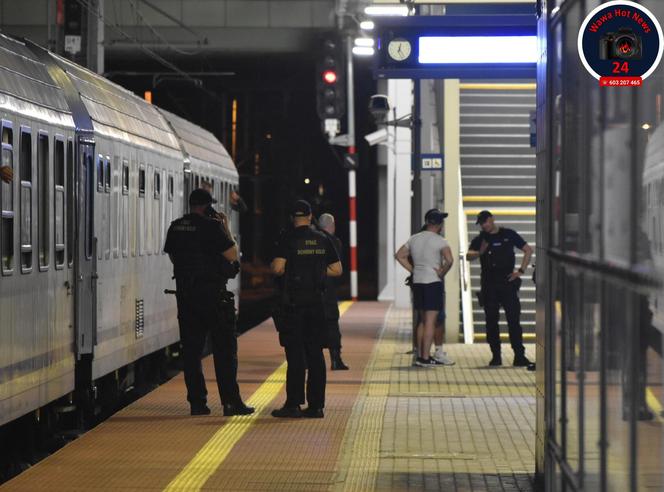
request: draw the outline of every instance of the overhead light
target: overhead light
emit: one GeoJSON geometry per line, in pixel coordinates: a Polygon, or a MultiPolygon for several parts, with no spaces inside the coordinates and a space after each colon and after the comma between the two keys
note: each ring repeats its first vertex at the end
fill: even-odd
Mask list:
{"type": "Polygon", "coordinates": [[[309,178],[305,178],[304,181],[305,184],[310,184],[310,180],[309,178]]]}
{"type": "Polygon", "coordinates": [[[374,29],[375,25],[373,21],[367,20],[369,21],[364,21],[360,22],[360,29],[365,31],[372,30],[374,29]]]}
{"type": "Polygon", "coordinates": [[[647,123],[645,123],[642,125],[642,129],[645,130],[649,130],[651,127],[651,125],[647,123]]]}
{"type": "Polygon", "coordinates": [[[385,5],[372,5],[365,7],[364,11],[366,15],[373,16],[408,16],[409,12],[409,7],[405,5],[395,4],[387,4],[385,5]]]}
{"type": "Polygon", "coordinates": [[[371,47],[373,48],[375,43],[373,38],[363,37],[361,38],[356,38],[354,42],[355,46],[362,47],[371,47]]]}
{"type": "Polygon", "coordinates": [[[536,63],[538,59],[538,44],[537,36],[421,36],[419,40],[419,63],[426,64],[473,64],[536,63]]]}
{"type": "Polygon", "coordinates": [[[374,55],[374,48],[372,47],[354,46],[352,50],[352,51],[354,55],[363,56],[370,56],[374,55]]]}

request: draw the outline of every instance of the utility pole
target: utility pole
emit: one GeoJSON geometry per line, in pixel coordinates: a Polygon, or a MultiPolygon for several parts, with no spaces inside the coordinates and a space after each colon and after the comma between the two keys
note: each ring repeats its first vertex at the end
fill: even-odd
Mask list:
{"type": "MultiPolygon", "coordinates": [[[[358,279],[357,232],[356,186],[356,172],[354,168],[348,168],[349,219],[350,270],[350,278],[351,296],[352,300],[357,300],[358,296],[358,279]]],[[[347,137],[348,153],[351,157],[356,154],[355,139],[354,84],[353,61],[353,39],[350,33],[346,36],[346,56],[347,68],[346,72],[347,82],[347,137]]]]}

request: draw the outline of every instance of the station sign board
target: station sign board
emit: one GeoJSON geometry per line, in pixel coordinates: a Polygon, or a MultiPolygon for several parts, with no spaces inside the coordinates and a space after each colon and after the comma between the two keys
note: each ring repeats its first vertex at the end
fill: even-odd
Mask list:
{"type": "Polygon", "coordinates": [[[468,15],[395,17],[381,19],[376,26],[376,51],[374,57],[374,77],[381,78],[435,79],[440,78],[490,79],[505,78],[535,78],[537,61],[539,56],[536,17],[534,12],[530,15],[468,15]]]}

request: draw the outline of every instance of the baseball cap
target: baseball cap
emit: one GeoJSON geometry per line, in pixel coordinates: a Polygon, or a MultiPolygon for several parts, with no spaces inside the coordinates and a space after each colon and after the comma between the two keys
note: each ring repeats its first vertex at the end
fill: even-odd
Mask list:
{"type": "Polygon", "coordinates": [[[291,209],[291,215],[295,217],[305,217],[311,215],[312,211],[311,206],[306,200],[297,200],[293,205],[291,209]]]}
{"type": "Polygon", "coordinates": [[[486,210],[482,210],[477,216],[476,224],[482,225],[488,218],[493,217],[493,215],[490,211],[486,210]]]}
{"type": "Polygon", "coordinates": [[[447,213],[441,212],[439,209],[435,208],[427,211],[424,217],[425,223],[433,225],[437,225],[441,224],[448,215],[447,213]]]}
{"type": "Polygon", "coordinates": [[[203,189],[199,188],[192,191],[189,197],[189,204],[193,206],[206,205],[218,202],[214,199],[209,192],[203,189]]]}

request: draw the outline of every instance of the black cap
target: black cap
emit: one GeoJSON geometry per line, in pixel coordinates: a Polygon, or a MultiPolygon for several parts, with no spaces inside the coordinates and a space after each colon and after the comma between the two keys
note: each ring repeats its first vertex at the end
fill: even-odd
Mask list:
{"type": "Polygon", "coordinates": [[[427,224],[436,225],[442,224],[443,220],[448,216],[448,213],[441,212],[439,209],[435,208],[426,212],[424,219],[427,224]]]}
{"type": "Polygon", "coordinates": [[[488,218],[493,217],[493,215],[490,211],[486,210],[482,210],[477,216],[476,223],[477,224],[481,225],[485,223],[488,218]]]}
{"type": "Polygon", "coordinates": [[[294,217],[305,217],[310,216],[312,212],[311,205],[305,200],[297,200],[293,205],[291,209],[291,215],[294,217]]]}
{"type": "Polygon", "coordinates": [[[189,197],[189,205],[194,206],[208,205],[214,203],[218,202],[213,198],[209,192],[203,189],[199,188],[192,191],[189,197]]]}

